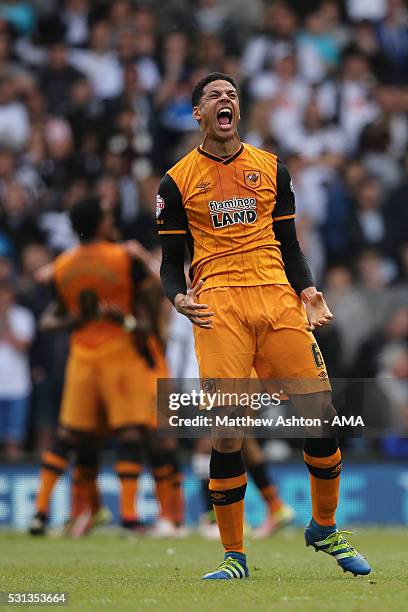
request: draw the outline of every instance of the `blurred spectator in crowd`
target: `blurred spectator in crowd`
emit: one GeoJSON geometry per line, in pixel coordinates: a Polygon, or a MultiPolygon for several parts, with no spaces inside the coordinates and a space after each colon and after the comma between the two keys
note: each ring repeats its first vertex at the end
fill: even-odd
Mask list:
{"type": "Polygon", "coordinates": [[[7,240],[4,235],[0,235],[0,282],[7,281],[13,278],[14,272],[14,267],[12,259],[13,252],[11,244],[7,240]]]}
{"type": "Polygon", "coordinates": [[[351,216],[359,189],[362,182],[367,176],[367,172],[363,164],[359,161],[352,161],[341,169],[341,173],[336,178],[328,188],[326,201],[327,207],[322,226],[322,236],[328,257],[328,262],[333,263],[346,260],[349,256],[348,247],[348,222],[351,216]]]}
{"type": "Polygon", "coordinates": [[[401,245],[408,245],[408,208],[407,204],[408,200],[408,153],[404,163],[401,183],[389,195],[384,207],[386,214],[385,218],[386,230],[386,251],[399,263],[401,263],[402,257],[401,245]]]}
{"type": "MultiPolygon", "coordinates": [[[[30,348],[30,362],[32,383],[31,406],[31,429],[34,435],[34,448],[41,451],[47,448],[52,440],[58,417],[69,338],[67,333],[49,334],[41,332],[38,328],[30,348]]],[[[17,289],[17,295],[20,303],[32,313],[37,324],[41,315],[55,298],[54,292],[51,286],[47,283],[38,282],[37,273],[51,263],[53,258],[51,250],[42,244],[30,243],[24,249],[21,256],[21,273],[17,289]]]]}
{"type": "Polygon", "coordinates": [[[0,18],[4,19],[8,22],[21,34],[29,34],[33,30],[35,23],[35,13],[29,2],[17,2],[13,0],[2,1],[0,8],[0,18]]]}
{"type": "Polygon", "coordinates": [[[349,224],[347,232],[348,236],[348,248],[351,256],[358,254],[363,250],[369,247],[382,247],[385,239],[385,221],[381,207],[382,201],[382,195],[380,185],[376,179],[372,177],[366,177],[359,185],[355,200],[355,205],[349,218],[349,224]]]}
{"type": "Polygon", "coordinates": [[[286,44],[284,44],[275,50],[274,61],[268,69],[255,73],[250,82],[250,94],[256,100],[268,101],[269,115],[268,120],[271,132],[277,137],[281,139],[294,128],[296,128],[302,117],[310,95],[310,90],[307,83],[298,73],[296,67],[296,58],[294,49],[286,44]]]}
{"type": "Polygon", "coordinates": [[[88,38],[89,33],[88,26],[88,19],[90,7],[90,3],[89,0],[66,0],[64,9],[61,11],[60,16],[61,21],[66,28],[65,39],[70,46],[79,47],[85,44],[88,38]]]}
{"type": "Polygon", "coordinates": [[[3,445],[5,459],[16,460],[21,458],[23,445],[26,436],[29,401],[31,386],[28,351],[35,332],[35,321],[29,310],[16,304],[13,287],[10,281],[2,280],[0,284],[0,441],[3,445]]]}
{"type": "Polygon", "coordinates": [[[375,120],[367,124],[363,129],[359,146],[364,164],[369,172],[379,178],[386,190],[392,189],[399,184],[401,177],[400,161],[407,149],[408,137],[408,124],[406,115],[403,111],[401,103],[401,96],[397,88],[392,86],[379,86],[376,91],[376,99],[378,103],[379,112],[375,120]]]}
{"type": "MultiPolygon", "coordinates": [[[[160,126],[162,131],[161,138],[161,145],[165,151],[177,145],[184,132],[196,129],[196,125],[191,113],[191,90],[192,84],[191,79],[193,66],[191,61],[190,44],[186,34],[182,32],[172,32],[164,36],[161,67],[162,80],[155,98],[155,104],[159,113],[160,126]]],[[[168,159],[164,156],[165,166],[169,164],[168,159]]]]}
{"type": "Polygon", "coordinates": [[[348,14],[351,19],[357,21],[363,20],[365,19],[373,21],[381,20],[385,17],[387,4],[387,0],[346,0],[346,5],[348,14]]]}
{"type": "Polygon", "coordinates": [[[386,14],[384,19],[378,23],[377,28],[378,38],[381,52],[388,61],[390,70],[387,81],[397,85],[408,83],[407,65],[408,61],[408,13],[406,5],[402,0],[388,0],[386,14]]]}
{"type": "Polygon", "coordinates": [[[70,92],[73,85],[83,74],[68,64],[67,48],[63,41],[57,41],[50,45],[48,49],[48,63],[44,68],[40,77],[40,87],[47,101],[47,105],[49,113],[55,115],[66,115],[68,111],[69,105],[70,92]]]}
{"type": "Polygon", "coordinates": [[[97,97],[104,99],[111,98],[119,95],[122,85],[122,71],[116,54],[112,48],[111,43],[111,35],[109,23],[105,21],[98,21],[91,27],[89,49],[75,49],[70,52],[70,60],[72,65],[87,76],[97,97]]]}
{"type": "Polygon", "coordinates": [[[344,54],[338,77],[332,80],[327,80],[320,85],[318,91],[318,98],[324,116],[329,120],[336,121],[342,130],[347,143],[347,147],[349,151],[355,150],[358,144],[358,138],[363,127],[377,116],[377,107],[371,96],[371,91],[374,84],[367,59],[365,55],[356,51],[350,51],[344,54]]]}
{"type": "Polygon", "coordinates": [[[298,36],[298,59],[300,72],[306,80],[312,83],[319,83],[326,76],[335,70],[339,61],[339,49],[338,44],[330,30],[330,25],[327,19],[327,13],[320,8],[308,15],[305,20],[305,26],[298,36]]]}
{"type": "Polygon", "coordinates": [[[42,234],[35,215],[35,211],[30,201],[28,192],[18,181],[11,181],[4,187],[1,199],[0,226],[0,231],[4,232],[9,238],[16,252],[19,253],[26,243],[36,240],[42,241],[42,234]]]}
{"type": "Polygon", "coordinates": [[[290,43],[294,41],[298,21],[296,16],[286,2],[279,1],[271,3],[264,3],[264,14],[261,20],[262,28],[259,32],[254,34],[249,40],[243,54],[242,61],[242,69],[245,76],[250,77],[274,65],[276,54],[282,43],[290,43]]]}
{"type": "Polygon", "coordinates": [[[404,346],[408,341],[408,305],[401,305],[387,314],[384,326],[379,326],[372,335],[366,338],[360,347],[357,355],[353,369],[356,377],[369,378],[375,377],[383,367],[382,357],[387,346],[404,346]]]}
{"type": "Polygon", "coordinates": [[[27,142],[29,131],[29,124],[26,107],[17,99],[16,83],[11,75],[4,74],[0,76],[0,145],[6,146],[16,151],[21,150],[27,142]]]}

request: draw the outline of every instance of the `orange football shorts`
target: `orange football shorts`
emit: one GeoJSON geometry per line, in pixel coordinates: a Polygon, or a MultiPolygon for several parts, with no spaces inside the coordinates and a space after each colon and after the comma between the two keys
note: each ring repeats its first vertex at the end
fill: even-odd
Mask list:
{"type": "Polygon", "coordinates": [[[306,310],[302,302],[290,285],[263,285],[243,287],[221,287],[203,290],[197,298],[198,302],[208,304],[210,310],[214,312],[213,329],[204,329],[194,326],[196,352],[203,388],[212,388],[212,379],[225,379],[222,388],[245,391],[245,382],[251,378],[251,369],[254,368],[263,388],[271,393],[282,389],[283,394],[306,394],[331,390],[325,364],[314,336],[307,328],[306,310]]]}
{"type": "Polygon", "coordinates": [[[156,377],[149,369],[144,359],[138,355],[130,340],[95,359],[85,357],[72,349],[69,356],[66,370],[59,423],[71,429],[96,433],[106,424],[111,429],[118,429],[126,426],[139,425],[150,426],[154,416],[152,412],[152,397],[155,393],[156,377]]]}

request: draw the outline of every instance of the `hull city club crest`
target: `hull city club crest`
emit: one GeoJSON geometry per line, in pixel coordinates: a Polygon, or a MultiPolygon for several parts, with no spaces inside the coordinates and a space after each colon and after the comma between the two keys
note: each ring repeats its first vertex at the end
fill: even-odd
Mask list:
{"type": "Polygon", "coordinates": [[[251,188],[256,188],[260,186],[261,180],[261,172],[257,170],[244,170],[244,180],[246,185],[251,188]]]}

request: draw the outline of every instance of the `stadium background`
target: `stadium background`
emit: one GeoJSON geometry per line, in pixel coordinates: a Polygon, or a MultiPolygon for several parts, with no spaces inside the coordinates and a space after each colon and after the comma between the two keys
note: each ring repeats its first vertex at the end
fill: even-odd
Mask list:
{"type": "MultiPolygon", "coordinates": [[[[403,0],[290,1],[198,0],[136,1],[40,0],[25,2],[0,1],[0,443],[0,524],[26,528],[36,483],[38,453],[50,443],[56,422],[67,346],[66,335],[44,336],[35,328],[38,317],[53,297],[50,288],[37,282],[36,270],[76,243],[67,216],[71,204],[89,193],[98,193],[115,213],[119,237],[137,239],[148,252],[149,263],[157,266],[160,259],[154,225],[155,193],[162,173],[201,140],[191,115],[190,96],[192,84],[205,73],[216,69],[233,75],[241,85],[243,119],[240,130],[243,141],[278,153],[290,169],[297,199],[297,225],[301,242],[317,280],[336,316],[333,326],[318,338],[333,377],[395,378],[398,382],[398,413],[408,428],[407,378],[408,170],[408,14],[403,0]],[[14,325],[31,340],[26,353],[13,352],[6,323],[13,309],[14,325]],[[5,402],[11,398],[19,403],[13,414],[19,416],[19,424],[6,422],[5,402]],[[22,434],[20,441],[7,435],[13,425],[22,434]]],[[[346,443],[347,472],[342,487],[344,521],[349,522],[408,523],[408,444],[396,438],[386,441],[353,440],[346,443]]],[[[308,480],[297,449],[289,445],[267,449],[271,458],[286,460],[272,466],[288,502],[296,506],[299,524],[306,522],[308,480]]],[[[197,520],[196,483],[188,467],[189,445],[185,446],[187,519],[197,520]]],[[[148,475],[141,486],[141,512],[148,518],[156,512],[148,475]]],[[[67,484],[64,480],[56,494],[54,515],[62,522],[67,509],[67,484]]],[[[262,514],[262,502],[251,488],[248,497],[249,520],[255,524],[262,514]]],[[[108,504],[116,506],[116,484],[108,467],[102,478],[108,504]]],[[[171,336],[170,310],[163,308],[164,324],[171,336]]]]}

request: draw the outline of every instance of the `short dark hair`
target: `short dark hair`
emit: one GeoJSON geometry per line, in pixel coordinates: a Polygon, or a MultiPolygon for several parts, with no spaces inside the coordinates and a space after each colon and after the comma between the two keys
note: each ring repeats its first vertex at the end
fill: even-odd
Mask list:
{"type": "Polygon", "coordinates": [[[234,79],[230,75],[219,72],[212,72],[198,81],[193,88],[191,101],[193,107],[198,106],[201,100],[205,86],[214,81],[219,80],[223,80],[229,82],[234,88],[238,89],[237,85],[234,79]]]}
{"type": "Polygon", "coordinates": [[[82,242],[89,240],[95,237],[104,214],[99,197],[94,196],[80,201],[74,204],[70,211],[70,218],[73,229],[77,233],[80,240],[82,242]]]}

